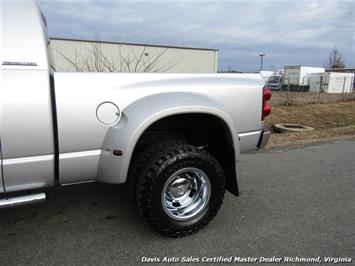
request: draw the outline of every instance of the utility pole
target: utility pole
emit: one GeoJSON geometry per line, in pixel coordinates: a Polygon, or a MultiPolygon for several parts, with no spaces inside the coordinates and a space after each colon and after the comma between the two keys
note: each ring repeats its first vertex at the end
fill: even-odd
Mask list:
{"type": "Polygon", "coordinates": [[[260,65],[260,72],[263,68],[263,58],[265,55],[266,54],[261,54],[259,55],[261,60],[260,65]]]}

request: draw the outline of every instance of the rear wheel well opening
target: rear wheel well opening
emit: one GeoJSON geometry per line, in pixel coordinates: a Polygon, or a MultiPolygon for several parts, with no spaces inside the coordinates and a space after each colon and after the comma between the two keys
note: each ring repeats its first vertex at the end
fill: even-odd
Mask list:
{"type": "Polygon", "coordinates": [[[165,117],[157,121],[147,128],[138,140],[133,153],[129,169],[131,169],[136,157],[144,150],[154,143],[166,140],[181,140],[197,147],[205,149],[217,159],[223,169],[226,180],[226,188],[235,195],[238,195],[238,188],[236,178],[235,157],[233,141],[233,138],[227,124],[220,118],[216,116],[208,114],[201,114],[196,113],[192,114],[182,114],[165,117]]]}

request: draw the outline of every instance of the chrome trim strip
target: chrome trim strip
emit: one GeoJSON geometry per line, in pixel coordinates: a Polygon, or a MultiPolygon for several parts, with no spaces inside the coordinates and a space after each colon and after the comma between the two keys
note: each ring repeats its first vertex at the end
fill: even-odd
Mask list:
{"type": "Polygon", "coordinates": [[[83,181],[68,183],[61,184],[61,186],[65,186],[78,185],[83,184],[96,182],[96,180],[86,180],[88,181],[83,181]]]}
{"type": "Polygon", "coordinates": [[[0,199],[0,209],[2,208],[13,207],[21,205],[30,204],[44,201],[46,198],[46,197],[45,193],[37,193],[39,194],[35,194],[22,196],[13,197],[4,199],[0,199]]]}
{"type": "Polygon", "coordinates": [[[243,137],[255,135],[259,135],[262,131],[263,130],[256,130],[258,131],[254,131],[239,133],[238,135],[239,137],[243,137]]]}
{"type": "Polygon", "coordinates": [[[40,156],[24,157],[19,158],[3,159],[3,166],[15,164],[25,163],[32,162],[36,162],[53,160],[54,156],[55,155],[44,155],[40,156]]]}
{"type": "Polygon", "coordinates": [[[102,150],[100,149],[101,150],[96,150],[82,151],[78,152],[62,153],[59,154],[59,158],[62,159],[74,158],[78,157],[82,157],[93,156],[100,155],[102,150]]]}

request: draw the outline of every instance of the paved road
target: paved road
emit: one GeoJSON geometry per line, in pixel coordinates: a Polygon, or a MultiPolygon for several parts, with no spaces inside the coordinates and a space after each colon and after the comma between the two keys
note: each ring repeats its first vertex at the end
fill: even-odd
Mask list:
{"type": "Polygon", "coordinates": [[[190,237],[177,239],[165,238],[155,233],[140,218],[130,201],[126,187],[92,184],[55,189],[48,191],[49,198],[45,203],[0,211],[0,265],[36,265],[89,264],[93,265],[104,264],[126,265],[139,263],[142,256],[151,257],[175,256],[179,258],[193,256],[200,258],[218,256],[256,256],[298,256],[305,257],[328,256],[346,256],[355,258],[355,140],[326,144],[243,155],[239,168],[239,181],[242,194],[238,199],[227,193],[224,204],[219,214],[205,229],[190,237]]]}

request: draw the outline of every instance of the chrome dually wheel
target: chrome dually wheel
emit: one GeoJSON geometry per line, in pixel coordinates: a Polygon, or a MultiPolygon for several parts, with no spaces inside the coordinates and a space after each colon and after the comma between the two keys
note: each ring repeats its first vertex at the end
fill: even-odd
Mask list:
{"type": "Polygon", "coordinates": [[[163,189],[162,196],[162,205],[167,215],[172,218],[178,220],[184,220],[189,219],[202,211],[206,206],[209,200],[211,192],[211,184],[206,174],[200,169],[192,167],[188,167],[179,170],[169,177],[163,189]]]}
{"type": "Polygon", "coordinates": [[[189,235],[203,228],[216,214],[223,201],[225,189],[225,179],[222,168],[217,160],[208,152],[195,147],[179,140],[166,140],[154,144],[141,153],[135,163],[135,167],[131,171],[131,177],[135,184],[135,194],[137,204],[142,214],[148,223],[155,229],[164,235],[174,237],[179,237],[189,235]]]}

